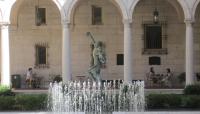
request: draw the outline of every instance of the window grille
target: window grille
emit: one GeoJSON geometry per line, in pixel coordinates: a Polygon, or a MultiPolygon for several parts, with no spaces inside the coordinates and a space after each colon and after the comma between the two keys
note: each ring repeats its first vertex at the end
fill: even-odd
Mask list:
{"type": "Polygon", "coordinates": [[[35,50],[36,54],[35,52],[36,57],[35,60],[36,60],[35,63],[35,67],[38,68],[48,68],[49,67],[48,58],[48,44],[46,43],[39,43],[35,45],[35,50]]]}
{"type": "Polygon", "coordinates": [[[144,22],[143,25],[144,34],[143,37],[144,43],[144,47],[142,51],[142,54],[168,54],[167,47],[167,31],[166,33],[167,26],[166,22],[152,23],[154,22],[144,22]]]}

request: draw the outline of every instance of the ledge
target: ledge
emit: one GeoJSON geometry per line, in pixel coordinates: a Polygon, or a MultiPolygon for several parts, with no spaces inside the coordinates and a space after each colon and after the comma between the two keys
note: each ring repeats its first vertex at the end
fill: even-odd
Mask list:
{"type": "Polygon", "coordinates": [[[154,55],[155,54],[164,55],[168,54],[168,52],[167,48],[164,48],[160,49],[143,49],[142,52],[143,55],[154,55]]]}

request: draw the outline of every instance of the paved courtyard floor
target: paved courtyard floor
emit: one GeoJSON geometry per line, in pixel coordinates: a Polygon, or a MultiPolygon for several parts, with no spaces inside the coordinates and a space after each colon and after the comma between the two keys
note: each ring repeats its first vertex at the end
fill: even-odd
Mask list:
{"type": "MultiPolygon", "coordinates": [[[[99,114],[200,114],[200,111],[172,111],[174,112],[170,111],[161,111],[163,112],[157,111],[151,111],[149,112],[121,112],[105,113],[96,113],[99,114]]],[[[95,114],[93,113],[89,113],[79,112],[71,113],[73,112],[66,113],[68,112],[0,112],[0,114],[95,114]]]]}

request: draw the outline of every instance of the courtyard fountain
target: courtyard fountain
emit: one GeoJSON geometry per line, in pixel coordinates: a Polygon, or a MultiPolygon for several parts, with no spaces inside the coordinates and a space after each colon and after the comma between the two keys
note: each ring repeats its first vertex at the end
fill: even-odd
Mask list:
{"type": "Polygon", "coordinates": [[[125,83],[119,80],[108,81],[102,82],[101,76],[100,73],[102,66],[102,65],[106,63],[105,51],[104,48],[103,43],[99,41],[95,41],[93,37],[89,31],[85,34],[90,38],[92,42],[91,47],[92,51],[91,52],[91,64],[88,73],[93,81],[88,80],[80,82],[81,81],[70,81],[64,84],[60,83],[51,83],[49,89],[49,102],[48,107],[54,112],[64,112],[77,113],[81,112],[93,114],[109,113],[116,112],[129,112],[144,111],[145,100],[144,99],[144,81],[135,81],[132,83],[125,83]]]}
{"type": "Polygon", "coordinates": [[[145,104],[144,95],[144,82],[142,81],[136,81],[131,84],[122,82],[121,84],[119,80],[115,80],[112,82],[107,82],[102,83],[88,80],[83,82],[72,81],[65,84],[59,83],[52,83],[50,84],[49,93],[49,103],[48,105],[51,110],[51,111],[56,112],[82,112],[94,114],[114,112],[131,112],[144,111],[145,104]]]}

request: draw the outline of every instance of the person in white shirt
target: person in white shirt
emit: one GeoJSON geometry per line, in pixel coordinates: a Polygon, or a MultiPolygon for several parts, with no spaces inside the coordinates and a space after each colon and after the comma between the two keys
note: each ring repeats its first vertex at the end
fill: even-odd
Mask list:
{"type": "Polygon", "coordinates": [[[29,68],[26,74],[26,84],[27,82],[30,88],[32,86],[33,78],[32,68],[29,68]]]}

